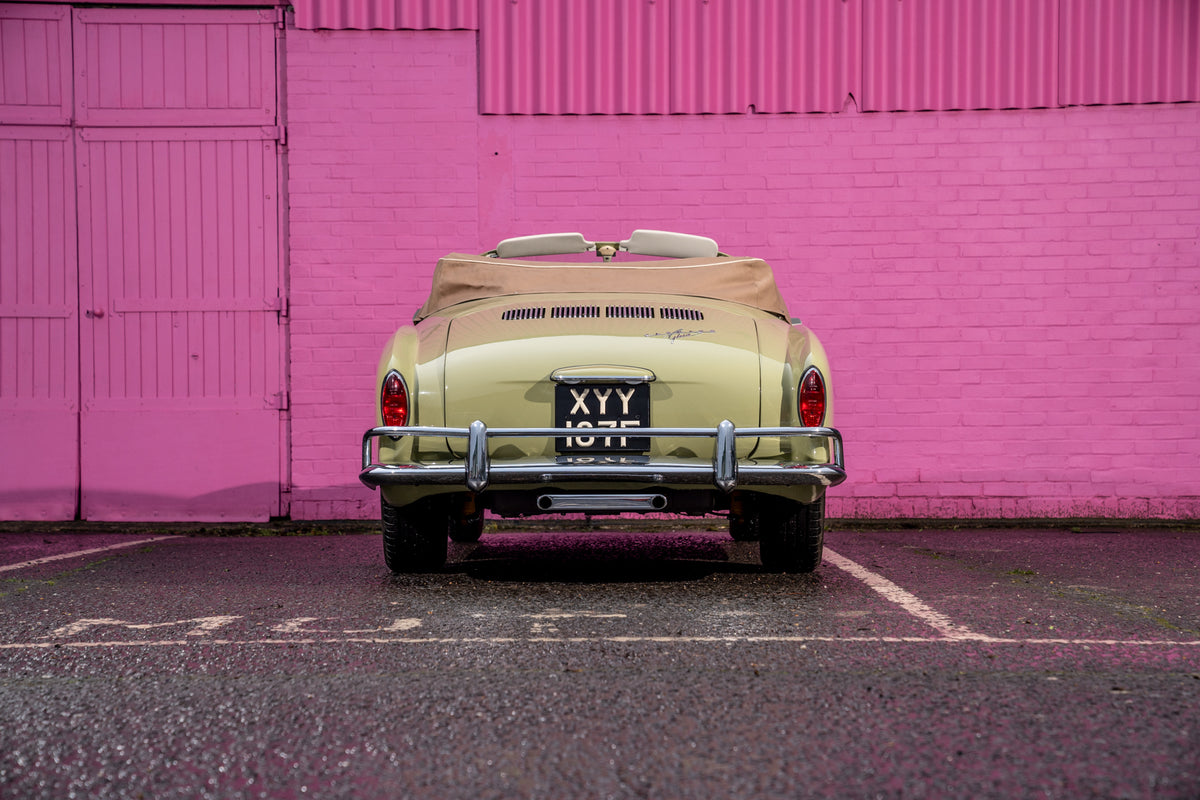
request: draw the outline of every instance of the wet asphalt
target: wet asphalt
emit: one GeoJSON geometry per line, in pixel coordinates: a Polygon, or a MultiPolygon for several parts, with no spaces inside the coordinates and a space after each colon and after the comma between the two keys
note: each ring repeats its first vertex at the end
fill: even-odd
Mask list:
{"type": "Polygon", "coordinates": [[[733,542],[723,530],[487,533],[478,545],[452,545],[448,568],[433,575],[391,576],[377,534],[229,537],[168,530],[55,532],[15,527],[0,533],[0,797],[701,798],[1200,797],[1200,533],[1193,529],[1108,529],[833,530],[827,535],[827,559],[813,576],[770,575],[758,570],[756,544],[733,542]]]}

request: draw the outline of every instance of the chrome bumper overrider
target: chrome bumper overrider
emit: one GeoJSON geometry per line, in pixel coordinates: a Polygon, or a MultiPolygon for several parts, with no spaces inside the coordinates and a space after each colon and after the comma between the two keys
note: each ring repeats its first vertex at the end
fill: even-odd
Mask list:
{"type": "Polygon", "coordinates": [[[363,434],[361,481],[368,486],[395,485],[463,485],[472,492],[482,492],[491,484],[558,484],[603,481],[616,481],[658,485],[711,483],[725,492],[747,485],[837,485],[846,479],[841,434],[837,429],[792,427],[738,429],[727,419],[714,428],[639,428],[638,437],[661,438],[706,438],[714,440],[712,462],[665,462],[601,464],[547,462],[491,463],[488,439],[577,436],[580,430],[565,428],[487,428],[482,421],[474,421],[469,428],[421,427],[375,427],[363,434]],[[379,437],[426,437],[467,439],[466,458],[448,463],[375,463],[372,442],[379,437]],[[736,457],[737,438],[792,437],[827,439],[831,457],[827,463],[757,462],[736,457]]]}

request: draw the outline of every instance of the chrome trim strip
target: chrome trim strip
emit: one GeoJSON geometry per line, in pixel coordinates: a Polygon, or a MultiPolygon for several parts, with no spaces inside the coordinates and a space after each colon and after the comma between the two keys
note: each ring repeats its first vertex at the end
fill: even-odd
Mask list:
{"type": "Polygon", "coordinates": [[[550,376],[552,382],[569,384],[594,383],[619,383],[632,384],[653,382],[657,379],[654,372],[645,368],[614,365],[588,365],[584,366],[565,367],[554,370],[550,376]]]}
{"type": "Polygon", "coordinates": [[[715,428],[645,428],[638,435],[653,438],[714,438],[714,453],[712,463],[566,464],[551,462],[491,464],[487,443],[492,438],[566,437],[579,433],[575,428],[489,428],[477,419],[468,429],[424,426],[372,428],[363,434],[361,481],[372,488],[382,485],[464,485],[472,492],[482,492],[492,483],[511,484],[600,481],[621,481],[657,484],[689,484],[710,483],[727,492],[744,485],[838,485],[846,479],[841,432],[833,428],[765,427],[738,429],[726,419],[715,428]],[[440,464],[374,464],[372,440],[385,436],[396,440],[401,437],[468,438],[465,461],[440,464]],[[829,441],[830,461],[823,464],[799,463],[758,463],[736,459],[736,439],[764,437],[824,438],[829,441]]]}

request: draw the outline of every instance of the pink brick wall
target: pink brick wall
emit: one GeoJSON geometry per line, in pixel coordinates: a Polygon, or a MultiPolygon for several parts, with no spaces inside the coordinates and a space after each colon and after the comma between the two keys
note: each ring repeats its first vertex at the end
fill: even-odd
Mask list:
{"type": "Polygon", "coordinates": [[[291,250],[292,515],[297,518],[374,517],[378,499],[356,481],[358,437],[372,419],[374,362],[384,338],[421,303],[436,257],[451,250],[483,251],[505,236],[560,229],[613,238],[640,226],[711,234],[727,252],[761,254],[775,265],[793,311],[820,332],[834,362],[839,426],[845,434],[851,480],[831,493],[830,515],[848,517],[1199,516],[1200,491],[1200,105],[1155,105],[1031,111],[861,114],[852,107],[833,115],[486,117],[477,115],[476,38],[473,32],[289,32],[287,37],[291,250]]]}

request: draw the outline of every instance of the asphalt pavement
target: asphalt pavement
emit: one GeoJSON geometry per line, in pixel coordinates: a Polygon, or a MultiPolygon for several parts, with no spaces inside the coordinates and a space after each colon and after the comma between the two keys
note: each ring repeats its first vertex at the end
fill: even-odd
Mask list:
{"type": "Polygon", "coordinates": [[[814,575],[768,575],[757,567],[757,544],[733,542],[723,530],[489,531],[478,545],[451,545],[450,564],[437,575],[391,576],[383,565],[378,534],[226,536],[184,528],[53,530],[10,525],[0,536],[0,797],[704,798],[753,797],[943,798],[1032,797],[1199,798],[1200,788],[1200,534],[1193,528],[838,529],[828,533],[825,561],[814,575]]]}

